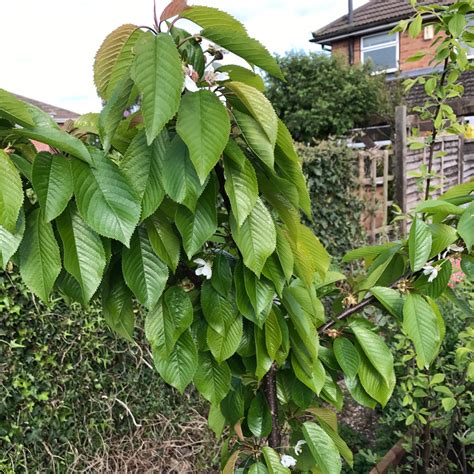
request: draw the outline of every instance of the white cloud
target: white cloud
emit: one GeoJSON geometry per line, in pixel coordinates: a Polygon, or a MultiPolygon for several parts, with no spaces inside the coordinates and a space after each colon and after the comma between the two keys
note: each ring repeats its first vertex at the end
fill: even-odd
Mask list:
{"type": "MultiPolygon", "coordinates": [[[[106,35],[122,23],[134,23],[140,25],[151,25],[153,21],[153,0],[136,0],[132,3],[128,0],[78,0],[74,2],[63,0],[15,0],[2,4],[2,26],[0,30],[0,42],[2,46],[2,70],[0,76],[0,87],[22,95],[80,112],[97,111],[101,107],[93,83],[92,65],[94,55],[106,35]]],[[[347,0],[295,0],[291,2],[283,0],[202,0],[189,2],[214,6],[227,11],[244,22],[250,34],[264,43],[271,52],[280,53],[291,50],[315,50],[316,46],[308,42],[312,32],[346,12],[347,0]]],[[[168,0],[157,0],[157,9],[163,8],[168,0]]],[[[355,6],[362,4],[365,0],[355,0],[355,6]]]]}

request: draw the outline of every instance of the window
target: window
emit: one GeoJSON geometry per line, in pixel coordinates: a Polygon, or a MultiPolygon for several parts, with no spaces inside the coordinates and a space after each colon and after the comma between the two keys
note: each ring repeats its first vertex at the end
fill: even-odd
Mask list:
{"type": "Polygon", "coordinates": [[[387,32],[374,35],[361,37],[361,59],[363,63],[372,62],[375,71],[379,71],[392,72],[398,70],[398,54],[399,56],[398,34],[391,34],[387,32]]]}

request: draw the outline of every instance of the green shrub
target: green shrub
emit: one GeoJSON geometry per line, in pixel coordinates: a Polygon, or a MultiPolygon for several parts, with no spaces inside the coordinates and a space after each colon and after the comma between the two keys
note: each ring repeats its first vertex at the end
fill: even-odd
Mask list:
{"type": "Polygon", "coordinates": [[[315,53],[291,53],[277,59],[286,79],[286,83],[271,77],[266,78],[268,85],[266,94],[274,105],[278,114],[289,128],[295,140],[305,143],[311,143],[315,140],[324,139],[331,135],[340,136],[345,134],[353,128],[366,126],[373,122],[386,122],[393,114],[393,103],[397,98],[392,98],[382,75],[372,75],[369,65],[349,66],[343,58],[315,53]]]}
{"type": "Polygon", "coordinates": [[[347,251],[363,241],[363,233],[361,223],[361,214],[363,206],[356,193],[358,185],[356,163],[353,152],[344,142],[328,141],[322,141],[317,146],[311,147],[298,144],[296,149],[303,160],[303,170],[306,176],[312,205],[313,221],[310,225],[315,233],[333,256],[341,256],[347,251]]]}
{"type": "MultiPolygon", "coordinates": [[[[158,470],[160,451],[168,450],[166,439],[174,436],[176,443],[193,427],[192,436],[197,445],[202,439],[202,457],[188,450],[188,460],[205,470],[211,467],[204,463],[212,458],[213,439],[199,413],[205,406],[193,392],[181,396],[163,382],[148,364],[149,357],[138,333],[136,346],[116,339],[107,327],[98,308],[92,307],[85,311],[76,305],[69,307],[57,299],[47,308],[31,297],[16,274],[0,274],[0,472],[53,472],[52,463],[59,472],[72,465],[85,469],[91,460],[99,462],[101,456],[121,456],[115,445],[122,446],[121,450],[137,450],[142,442],[153,441],[153,459],[158,470]],[[138,429],[129,413],[142,428],[138,429]]],[[[177,452],[169,454],[166,460],[168,466],[173,456],[180,457],[177,452]]]]}

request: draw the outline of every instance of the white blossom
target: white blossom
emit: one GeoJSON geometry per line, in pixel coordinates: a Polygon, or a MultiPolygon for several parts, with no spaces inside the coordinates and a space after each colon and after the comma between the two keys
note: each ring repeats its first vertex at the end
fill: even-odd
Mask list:
{"type": "Polygon", "coordinates": [[[217,72],[213,70],[209,69],[211,70],[206,71],[204,78],[205,81],[211,86],[218,82],[229,80],[230,78],[229,74],[226,72],[217,72]]]}
{"type": "Polygon", "coordinates": [[[428,283],[430,283],[437,277],[441,267],[440,265],[436,266],[433,266],[430,264],[423,266],[423,274],[428,276],[428,283]]]}
{"type": "Polygon", "coordinates": [[[212,278],[212,263],[203,259],[199,258],[194,260],[194,264],[195,263],[200,266],[195,270],[195,274],[198,276],[205,276],[208,280],[212,278]]]}
{"type": "Polygon", "coordinates": [[[199,88],[196,83],[199,79],[199,74],[194,69],[192,65],[189,65],[184,68],[185,74],[185,79],[184,86],[187,90],[191,92],[195,92],[199,91],[199,88]]]}
{"type": "Polygon", "coordinates": [[[448,246],[447,250],[451,252],[460,253],[464,251],[464,247],[463,246],[459,246],[455,244],[453,244],[448,246]]]}
{"type": "Polygon", "coordinates": [[[294,448],[295,453],[298,457],[302,452],[302,446],[306,444],[306,441],[302,440],[299,440],[296,444],[294,448]]]}
{"type": "Polygon", "coordinates": [[[284,467],[288,468],[293,467],[296,465],[296,459],[291,456],[287,455],[282,455],[281,458],[281,463],[284,467]]]}

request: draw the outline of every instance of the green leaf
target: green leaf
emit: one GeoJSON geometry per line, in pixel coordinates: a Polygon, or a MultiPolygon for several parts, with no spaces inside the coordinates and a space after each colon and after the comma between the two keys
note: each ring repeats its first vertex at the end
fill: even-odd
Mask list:
{"type": "Polygon", "coordinates": [[[77,160],[73,161],[74,186],[77,205],[80,213],[88,225],[94,230],[101,235],[121,241],[124,245],[128,245],[140,217],[140,206],[136,196],[128,181],[117,166],[107,157],[97,151],[94,155],[94,167],[89,166],[77,160]]]}
{"type": "Polygon", "coordinates": [[[269,435],[272,429],[272,417],[266,400],[261,392],[257,392],[256,396],[252,401],[250,405],[247,417],[247,423],[252,434],[258,438],[263,438],[269,435]]]}
{"type": "Polygon", "coordinates": [[[316,360],[318,355],[319,339],[315,324],[314,323],[312,317],[314,313],[314,306],[307,289],[302,287],[286,287],[283,292],[283,298],[282,302],[289,314],[290,320],[295,328],[297,333],[309,354],[312,361],[316,360]]]}
{"type": "Polygon", "coordinates": [[[259,277],[266,260],[274,251],[276,247],[276,232],[272,217],[259,197],[256,202],[255,206],[240,228],[234,217],[231,213],[230,222],[231,232],[236,244],[243,256],[245,265],[250,269],[259,277]]]}
{"type": "Polygon", "coordinates": [[[77,158],[86,163],[92,164],[92,160],[88,150],[82,141],[60,129],[57,129],[49,127],[38,127],[30,129],[16,129],[11,133],[52,146],[77,158]]]}
{"type": "Polygon", "coordinates": [[[177,46],[184,63],[192,66],[202,80],[204,76],[205,70],[205,62],[206,62],[203,50],[199,41],[192,37],[191,33],[183,29],[179,28],[177,28],[175,23],[169,31],[177,46]]]}
{"type": "Polygon", "coordinates": [[[450,245],[454,243],[458,238],[457,234],[456,229],[446,224],[435,223],[428,225],[432,236],[432,245],[430,254],[429,259],[434,257],[446,249],[450,245]]]}
{"type": "Polygon", "coordinates": [[[248,474],[268,474],[268,471],[265,465],[259,462],[256,463],[251,465],[249,469],[248,474]]]}
{"type": "Polygon", "coordinates": [[[469,252],[474,244],[474,203],[471,203],[464,211],[459,221],[457,230],[459,234],[463,239],[469,252]]]}
{"type": "Polygon", "coordinates": [[[133,139],[124,156],[120,163],[120,167],[124,175],[128,178],[129,182],[141,200],[142,210],[141,219],[145,219],[154,213],[161,203],[164,197],[165,192],[161,180],[161,167],[169,144],[169,140],[166,132],[164,130],[148,147],[145,132],[141,129],[133,139]]]}
{"type": "Polygon", "coordinates": [[[359,344],[372,365],[382,377],[385,381],[387,386],[389,386],[391,381],[395,376],[394,371],[393,355],[381,337],[371,331],[364,323],[356,321],[351,322],[350,327],[354,333],[359,344]]]}
{"type": "Polygon", "coordinates": [[[147,136],[148,144],[151,144],[161,131],[168,121],[172,119],[178,110],[184,81],[184,75],[180,56],[170,35],[160,33],[156,36],[145,36],[135,46],[136,54],[132,70],[132,77],[142,96],[142,112],[147,136]]]}
{"type": "Polygon", "coordinates": [[[147,219],[145,223],[148,233],[149,240],[154,251],[169,267],[174,272],[175,272],[179,262],[181,247],[180,239],[169,220],[163,212],[157,210],[151,217],[147,219]]]}
{"type": "Polygon", "coordinates": [[[361,259],[365,259],[372,260],[377,257],[385,251],[398,245],[395,243],[387,243],[382,245],[361,247],[347,252],[343,258],[343,262],[348,262],[361,259]]]}
{"type": "Polygon", "coordinates": [[[4,118],[17,124],[23,127],[34,127],[35,124],[29,108],[27,104],[19,99],[9,92],[0,88],[0,117],[4,118]]]}
{"type": "Polygon", "coordinates": [[[456,38],[460,36],[463,32],[466,24],[466,20],[465,15],[459,12],[456,12],[449,21],[448,26],[449,32],[456,38]]]}
{"type": "Polygon", "coordinates": [[[234,109],[233,114],[237,124],[241,131],[248,146],[259,159],[269,168],[273,170],[275,157],[274,154],[274,146],[270,141],[262,127],[254,118],[247,114],[234,109]]]}
{"type": "Polygon", "coordinates": [[[403,311],[404,318],[403,323],[403,329],[414,344],[417,356],[417,364],[420,369],[424,367],[428,368],[438,352],[440,337],[437,319],[435,313],[431,307],[422,296],[412,293],[407,296],[404,306],[403,311]]]}
{"type": "Polygon", "coordinates": [[[63,251],[64,267],[68,273],[70,273],[80,285],[82,301],[87,304],[97,290],[101,282],[106,265],[106,258],[101,238],[92,230],[87,226],[80,216],[75,205],[71,203],[61,216],[56,220],[57,227],[63,243],[63,251]]]}
{"type": "Polygon", "coordinates": [[[281,346],[283,341],[283,337],[277,313],[273,310],[271,310],[266,319],[264,328],[265,332],[265,338],[266,346],[268,354],[272,360],[275,360],[277,353],[281,346]]]}
{"type": "Polygon", "coordinates": [[[408,28],[408,33],[411,38],[415,38],[420,34],[422,26],[423,18],[421,14],[417,14],[413,20],[411,22],[408,28]]]}
{"type": "Polygon", "coordinates": [[[241,316],[237,316],[230,322],[226,322],[224,334],[219,333],[209,326],[207,332],[207,342],[212,354],[218,363],[222,363],[236,353],[241,341],[243,332],[243,324],[241,316]]]}
{"type": "Polygon", "coordinates": [[[290,474],[291,470],[285,467],[281,464],[281,460],[279,454],[273,449],[267,446],[262,447],[262,451],[269,474],[290,474]]]}
{"type": "Polygon", "coordinates": [[[446,398],[442,398],[441,402],[444,409],[447,412],[451,411],[457,404],[456,398],[448,397],[446,398]]]}
{"type": "Polygon", "coordinates": [[[127,67],[124,68],[122,64],[126,56],[126,52],[130,50],[132,45],[140,33],[136,26],[132,24],[124,24],[116,29],[107,36],[103,42],[96,55],[94,65],[94,81],[99,95],[103,100],[108,100],[118,80],[120,80],[126,72],[131,63],[131,58],[127,67]]]}
{"type": "Polygon", "coordinates": [[[178,203],[183,204],[193,213],[195,209],[197,200],[204,190],[206,185],[201,185],[194,167],[189,158],[189,153],[186,146],[180,137],[176,136],[171,143],[164,156],[162,162],[162,180],[165,191],[172,200],[178,203]]]}
{"type": "Polygon", "coordinates": [[[197,202],[195,212],[193,213],[182,205],[177,209],[175,220],[176,226],[181,235],[185,252],[190,260],[213,235],[217,229],[217,216],[216,201],[217,193],[215,180],[211,179],[202,195],[197,202]]]}
{"type": "Polygon", "coordinates": [[[461,268],[464,273],[465,273],[466,277],[472,281],[474,281],[474,258],[473,256],[465,255],[465,253],[462,257],[461,264],[461,268]]]}
{"type": "Polygon", "coordinates": [[[220,438],[224,429],[226,421],[224,416],[223,416],[221,411],[219,405],[211,405],[209,410],[208,419],[208,425],[211,430],[215,433],[216,437],[220,438]]]}
{"type": "Polygon", "coordinates": [[[400,292],[396,290],[390,288],[382,287],[374,287],[370,289],[370,291],[374,297],[378,300],[389,313],[401,320],[403,316],[403,311],[404,299],[400,292]]]}
{"type": "Polygon", "coordinates": [[[222,72],[227,72],[229,76],[231,81],[244,83],[262,92],[266,91],[265,90],[265,84],[261,76],[255,73],[251,70],[245,67],[240,66],[232,64],[228,65],[223,65],[218,67],[215,71],[222,72]]]}
{"type": "Polygon", "coordinates": [[[163,297],[153,310],[148,313],[145,322],[145,335],[151,346],[155,348],[158,354],[164,358],[168,357],[174,349],[176,342],[179,338],[191,325],[193,321],[193,309],[191,301],[187,293],[182,289],[178,287],[169,287],[163,297]]]}
{"type": "Polygon", "coordinates": [[[132,90],[134,86],[132,79],[126,74],[120,81],[102,110],[99,117],[99,131],[104,151],[108,153],[114,136],[119,124],[124,117],[124,112],[127,108],[132,90]]]}
{"type": "Polygon", "coordinates": [[[163,358],[158,354],[156,350],[153,351],[154,355],[155,365],[160,375],[165,382],[173,386],[182,394],[185,389],[192,381],[198,366],[198,355],[196,345],[189,331],[190,330],[186,330],[177,341],[173,350],[167,358],[163,358]]]}
{"type": "Polygon", "coordinates": [[[358,353],[354,346],[349,339],[343,337],[339,337],[334,340],[333,345],[334,354],[345,375],[348,377],[352,378],[357,375],[360,363],[360,358],[358,353]]]}
{"type": "Polygon", "coordinates": [[[214,93],[205,89],[195,93],[186,93],[181,100],[176,127],[177,132],[186,144],[190,152],[190,158],[196,170],[201,183],[204,183],[209,174],[217,163],[229,139],[230,127],[230,122],[227,110],[214,93]]]}
{"type": "MultiPolygon", "coordinates": [[[[363,388],[368,395],[378,402],[384,407],[392,395],[395,384],[395,375],[393,374],[388,385],[385,380],[373,366],[367,358],[362,350],[359,350],[359,354],[361,358],[361,363],[359,369],[359,379],[363,388]]],[[[362,399],[364,402],[364,398],[362,394],[362,399]]]]}
{"type": "Polygon", "coordinates": [[[275,295],[274,289],[268,280],[263,277],[257,278],[254,273],[244,267],[244,283],[247,295],[257,316],[266,311],[271,304],[275,295]]]}
{"type": "Polygon", "coordinates": [[[265,338],[264,331],[257,326],[255,326],[254,329],[255,355],[256,360],[255,375],[257,376],[257,380],[260,382],[270,369],[273,362],[268,353],[266,347],[266,343],[265,338]]]}
{"type": "Polygon", "coordinates": [[[222,474],[234,474],[236,464],[241,453],[241,451],[239,450],[235,450],[231,455],[227,461],[222,471],[222,474]]]}
{"type": "Polygon", "coordinates": [[[437,276],[433,281],[429,282],[428,281],[429,276],[423,274],[415,281],[414,288],[421,292],[426,296],[428,296],[434,299],[438,298],[446,290],[452,274],[452,262],[449,260],[439,261],[436,263],[436,267],[439,267],[437,276]]]}
{"type": "Polygon", "coordinates": [[[209,27],[202,30],[200,34],[207,39],[217,44],[223,48],[239,56],[252,65],[257,66],[279,79],[284,80],[284,77],[275,59],[263,45],[258,41],[239,31],[227,30],[220,25],[215,27],[209,27]]]}
{"type": "Polygon", "coordinates": [[[43,301],[47,302],[49,295],[58,276],[61,270],[61,262],[59,248],[55,238],[51,224],[43,222],[43,217],[39,209],[35,209],[26,217],[26,228],[23,240],[20,247],[20,270],[22,278],[30,290],[40,297],[43,301]]]}
{"type": "Polygon", "coordinates": [[[201,395],[213,405],[221,402],[225,397],[229,391],[231,386],[231,372],[229,367],[226,362],[218,364],[209,352],[199,353],[199,361],[197,370],[194,379],[194,384],[201,395]]]}
{"type": "Polygon", "coordinates": [[[53,155],[49,153],[41,152],[35,158],[33,162],[32,175],[32,183],[36,193],[46,221],[49,222],[54,219],[63,212],[72,196],[74,190],[74,186],[70,160],[61,155],[53,155]]]}
{"type": "Polygon", "coordinates": [[[419,271],[426,263],[429,257],[431,251],[432,239],[429,227],[422,221],[414,217],[410,230],[408,243],[409,247],[409,252],[410,266],[413,272],[419,271]]]}
{"type": "Polygon", "coordinates": [[[24,235],[25,227],[25,219],[23,211],[20,211],[16,226],[14,234],[9,232],[0,225],[0,267],[4,269],[7,267],[8,263],[19,247],[24,235]]]}
{"type": "Polygon", "coordinates": [[[319,426],[315,423],[311,422],[305,422],[302,429],[304,437],[313,456],[322,474],[339,474],[342,469],[342,465],[339,452],[334,442],[328,434],[319,426]]]}
{"type": "Polygon", "coordinates": [[[8,156],[10,156],[10,160],[14,163],[17,169],[26,177],[28,181],[32,182],[32,164],[29,159],[22,155],[18,155],[14,153],[13,153],[8,156]]]}
{"type": "Polygon", "coordinates": [[[294,264],[294,258],[291,246],[287,238],[285,233],[280,226],[276,227],[277,232],[277,236],[276,251],[287,282],[289,282],[293,274],[294,264]]]}
{"type": "Polygon", "coordinates": [[[294,232],[286,231],[286,235],[290,243],[295,260],[295,272],[297,276],[303,280],[308,287],[312,285],[314,273],[317,272],[323,277],[329,268],[330,262],[330,257],[325,248],[311,230],[302,224],[297,227],[296,234],[297,236],[295,240],[294,232]]]}
{"type": "Polygon", "coordinates": [[[219,253],[214,260],[212,266],[212,274],[211,283],[214,289],[219,292],[222,296],[227,297],[231,293],[232,287],[232,283],[233,279],[232,270],[229,261],[229,257],[224,253],[219,253]]]}
{"type": "Polygon", "coordinates": [[[242,33],[246,32],[244,25],[229,14],[216,8],[198,5],[193,5],[180,13],[180,18],[185,18],[197,24],[202,28],[210,28],[218,26],[228,29],[242,33]]]}
{"type": "Polygon", "coordinates": [[[151,309],[155,306],[164,290],[169,275],[167,266],[161,260],[153,251],[146,230],[142,227],[138,227],[130,242],[130,248],[123,248],[122,257],[122,267],[123,275],[128,287],[132,290],[138,301],[149,309],[151,309]]]}
{"type": "Polygon", "coordinates": [[[217,291],[214,288],[210,282],[206,281],[202,286],[201,291],[201,307],[205,318],[210,327],[215,331],[221,335],[225,334],[228,328],[233,322],[237,315],[237,311],[232,304],[227,295],[223,296],[217,291]]]}
{"type": "Polygon", "coordinates": [[[462,215],[463,209],[449,202],[437,199],[439,200],[430,200],[424,201],[417,205],[414,212],[422,212],[427,214],[458,215],[462,215]]]}
{"type": "Polygon", "coordinates": [[[225,185],[225,189],[230,201],[233,214],[236,218],[237,224],[240,227],[253,209],[256,203],[258,195],[258,186],[257,179],[254,168],[235,142],[230,140],[225,150],[224,165],[225,176],[226,180],[225,185]],[[239,163],[235,157],[241,154],[243,155],[242,159],[243,165],[239,167],[239,163]]]}
{"type": "Polygon", "coordinates": [[[134,321],[135,319],[133,309],[132,294],[124,282],[118,262],[109,269],[102,285],[102,310],[106,322],[113,331],[125,339],[131,341],[133,340],[134,321]]]}
{"type": "Polygon", "coordinates": [[[234,93],[237,97],[245,106],[255,120],[257,121],[264,131],[273,148],[274,148],[276,143],[278,130],[278,119],[273,107],[266,97],[261,92],[254,88],[243,83],[237,82],[226,82],[225,87],[234,93]]]}
{"type": "Polygon", "coordinates": [[[346,443],[337,432],[337,427],[335,428],[325,421],[323,417],[316,415],[316,418],[319,424],[329,436],[333,441],[337,448],[340,454],[351,467],[353,467],[353,455],[350,449],[346,443]]]}
{"type": "Polygon", "coordinates": [[[17,169],[10,159],[6,152],[0,149],[0,226],[11,233],[15,232],[16,226],[18,219],[19,213],[23,203],[23,191],[21,177],[17,169]]]}
{"type": "Polygon", "coordinates": [[[362,385],[358,377],[353,379],[347,377],[343,380],[345,380],[345,384],[350,394],[355,401],[361,405],[373,409],[376,407],[377,402],[371,397],[368,394],[362,386],[362,385]]]}

